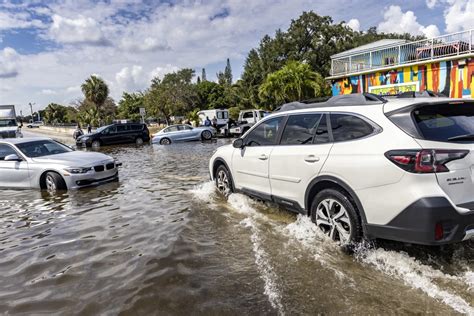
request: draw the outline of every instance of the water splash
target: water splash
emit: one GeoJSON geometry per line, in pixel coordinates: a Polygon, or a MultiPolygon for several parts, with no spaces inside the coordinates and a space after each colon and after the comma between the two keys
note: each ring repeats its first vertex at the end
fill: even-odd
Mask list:
{"type": "Polygon", "coordinates": [[[373,249],[360,247],[356,253],[356,258],[365,264],[369,265],[386,274],[402,281],[408,286],[422,291],[431,297],[446,304],[458,312],[470,315],[474,315],[474,308],[461,297],[442,289],[432,281],[436,278],[452,279],[457,277],[450,276],[421,263],[404,252],[400,252],[385,250],[381,248],[373,249]]]}

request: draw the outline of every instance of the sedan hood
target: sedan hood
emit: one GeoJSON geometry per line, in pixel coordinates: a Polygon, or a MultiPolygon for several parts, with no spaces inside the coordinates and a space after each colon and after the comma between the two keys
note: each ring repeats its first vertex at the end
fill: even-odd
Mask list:
{"type": "Polygon", "coordinates": [[[42,157],[32,158],[33,161],[37,163],[55,163],[74,166],[90,166],[102,161],[109,160],[113,160],[113,158],[107,155],[100,153],[94,152],[75,151],[59,154],[46,156],[42,157]]]}

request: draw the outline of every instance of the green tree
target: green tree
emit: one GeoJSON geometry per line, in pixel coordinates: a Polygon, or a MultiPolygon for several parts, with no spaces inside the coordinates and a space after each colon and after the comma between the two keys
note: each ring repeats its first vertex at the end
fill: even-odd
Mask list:
{"type": "Polygon", "coordinates": [[[140,107],[145,107],[145,102],[143,93],[130,93],[124,92],[121,99],[118,104],[118,110],[117,108],[119,118],[128,119],[135,121],[140,121],[141,117],[139,111],[140,107]]]}
{"type": "Polygon", "coordinates": [[[168,123],[171,115],[185,115],[191,111],[196,107],[196,103],[197,97],[195,87],[192,83],[192,79],[194,75],[194,70],[190,69],[182,69],[176,72],[166,74],[161,81],[158,77],[153,79],[150,87],[145,94],[145,103],[148,113],[155,116],[164,118],[168,123]]]}
{"type": "Polygon", "coordinates": [[[305,99],[313,98],[321,95],[325,85],[323,77],[319,74],[311,70],[311,67],[307,64],[294,61],[289,61],[282,69],[268,75],[263,84],[260,86],[259,93],[260,98],[271,108],[287,102],[297,101],[301,101],[305,99]]]}
{"type": "Polygon", "coordinates": [[[81,85],[81,89],[87,101],[95,106],[99,112],[99,116],[101,114],[100,111],[107,99],[109,94],[109,89],[107,85],[104,80],[97,76],[93,75],[86,79],[84,83],[81,85]]]}
{"type": "Polygon", "coordinates": [[[50,103],[45,109],[43,115],[43,120],[48,124],[53,124],[64,123],[66,119],[67,110],[66,107],[59,104],[54,103],[50,103]]]}
{"type": "Polygon", "coordinates": [[[226,66],[224,72],[224,76],[226,84],[231,85],[233,80],[232,71],[229,58],[227,58],[226,66]]]}

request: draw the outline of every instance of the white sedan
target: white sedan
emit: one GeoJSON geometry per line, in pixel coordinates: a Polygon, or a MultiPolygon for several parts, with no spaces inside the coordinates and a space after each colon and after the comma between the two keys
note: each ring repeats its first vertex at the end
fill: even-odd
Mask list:
{"type": "Polygon", "coordinates": [[[18,138],[0,140],[0,187],[7,188],[37,188],[52,191],[74,189],[118,180],[118,168],[121,164],[116,162],[113,158],[102,153],[92,152],[75,151],[67,146],[48,138],[18,138]]]}

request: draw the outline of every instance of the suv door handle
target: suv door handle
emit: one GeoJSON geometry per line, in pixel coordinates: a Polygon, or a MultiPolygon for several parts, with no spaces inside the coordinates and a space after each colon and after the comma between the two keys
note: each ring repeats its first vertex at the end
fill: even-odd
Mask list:
{"type": "Polygon", "coordinates": [[[320,159],[320,158],[313,155],[309,155],[307,156],[303,159],[307,162],[314,163],[314,162],[318,162],[320,159]]]}
{"type": "Polygon", "coordinates": [[[259,159],[262,160],[267,160],[268,158],[268,156],[264,154],[263,154],[259,156],[259,159]]]}

